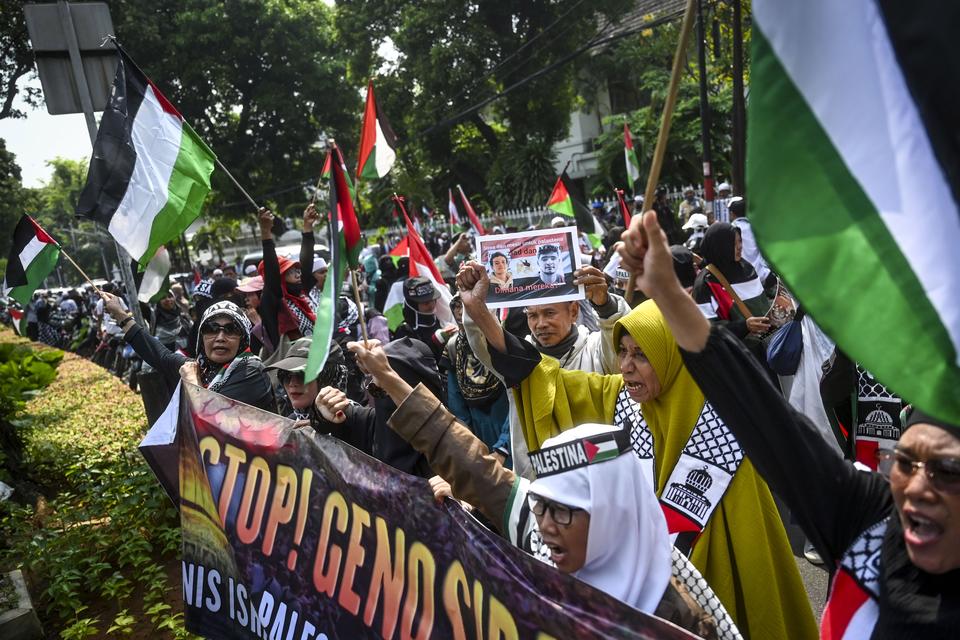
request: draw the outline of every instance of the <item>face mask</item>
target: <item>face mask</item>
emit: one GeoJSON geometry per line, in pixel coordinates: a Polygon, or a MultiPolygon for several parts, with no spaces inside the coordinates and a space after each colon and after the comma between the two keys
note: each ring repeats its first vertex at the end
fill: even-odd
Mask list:
{"type": "Polygon", "coordinates": [[[286,288],[287,292],[295,296],[299,296],[302,291],[302,287],[300,283],[287,283],[286,288]]]}

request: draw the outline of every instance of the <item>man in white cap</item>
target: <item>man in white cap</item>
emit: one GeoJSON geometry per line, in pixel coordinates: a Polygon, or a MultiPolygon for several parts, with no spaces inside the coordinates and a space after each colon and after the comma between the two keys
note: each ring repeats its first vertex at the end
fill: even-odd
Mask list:
{"type": "MultiPolygon", "coordinates": [[[[690,219],[691,215],[704,213],[705,209],[704,201],[700,198],[696,196],[695,190],[693,186],[686,186],[683,193],[684,197],[680,204],[678,212],[680,221],[684,223],[690,219]]],[[[683,228],[687,228],[685,225],[683,228]]]]}
{"type": "Polygon", "coordinates": [[[568,226],[575,223],[568,218],[560,216],[556,216],[551,219],[550,226],[552,228],[560,228],[568,226]]]}
{"type": "Polygon", "coordinates": [[[726,182],[722,182],[718,187],[718,192],[716,200],[714,202],[713,215],[714,219],[710,222],[730,222],[729,209],[729,201],[732,189],[730,184],[726,182]]]}
{"type": "Polygon", "coordinates": [[[706,215],[702,213],[693,213],[682,227],[683,231],[691,231],[691,234],[684,244],[686,248],[695,253],[699,252],[701,242],[709,225],[708,219],[706,215]]]}

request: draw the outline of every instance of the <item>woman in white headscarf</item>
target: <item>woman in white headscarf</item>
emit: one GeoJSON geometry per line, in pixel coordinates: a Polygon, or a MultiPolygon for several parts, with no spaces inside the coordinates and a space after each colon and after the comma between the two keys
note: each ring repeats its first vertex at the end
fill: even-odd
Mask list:
{"type": "MultiPolygon", "coordinates": [[[[644,612],[653,613],[662,599],[671,575],[671,546],[663,513],[635,455],[616,456],[599,464],[590,464],[552,474],[542,472],[527,488],[527,505],[535,513],[542,542],[550,551],[551,559],[558,568],[644,612]],[[565,527],[567,512],[572,519],[565,527]]],[[[582,442],[592,437],[618,433],[621,429],[608,425],[584,424],[545,441],[540,454],[568,450],[563,445],[582,442]]]]}
{"type": "MultiPolygon", "coordinates": [[[[510,542],[542,560],[641,611],[666,619],[705,638],[739,638],[722,606],[693,567],[679,554],[673,553],[662,511],[638,459],[632,453],[627,433],[610,425],[584,424],[545,441],[541,449],[530,456],[539,477],[532,483],[500,465],[480,440],[443,407],[423,384],[414,389],[392,370],[380,344],[373,340],[366,345],[354,342],[348,345],[362,366],[398,406],[387,424],[423,455],[439,476],[429,480],[437,497],[453,494],[475,506],[510,542]],[[694,595],[674,575],[678,561],[700,587],[694,595]]],[[[339,404],[325,405],[319,396],[317,409],[330,414],[343,409],[339,404]]]]}

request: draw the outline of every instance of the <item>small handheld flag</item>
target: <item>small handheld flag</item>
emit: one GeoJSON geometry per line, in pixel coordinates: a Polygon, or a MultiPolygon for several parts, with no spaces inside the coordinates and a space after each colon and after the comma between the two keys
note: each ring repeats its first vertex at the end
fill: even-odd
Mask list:
{"type": "Polygon", "coordinates": [[[560,214],[571,218],[575,217],[574,203],[567,185],[569,178],[564,170],[558,178],[547,202],[547,208],[560,214]]]}
{"type": "Polygon", "coordinates": [[[26,305],[31,299],[35,291],[56,266],[60,252],[60,246],[32,217],[23,214],[14,230],[2,289],[4,295],[14,299],[22,305],[26,305]]]}
{"type": "Polygon", "coordinates": [[[325,365],[334,331],[337,324],[336,316],[337,302],[346,269],[357,267],[361,241],[360,229],[353,205],[346,168],[339,149],[335,146],[330,149],[325,167],[330,169],[329,203],[331,240],[329,244],[331,253],[329,271],[321,295],[320,303],[315,311],[316,320],[305,372],[306,381],[313,381],[325,365]]]}
{"type": "Polygon", "coordinates": [[[382,178],[390,171],[396,159],[396,138],[385,115],[380,109],[376,101],[372,79],[368,84],[368,89],[360,140],[358,163],[356,172],[357,180],[382,178]]]}
{"type": "Polygon", "coordinates": [[[469,221],[475,232],[479,235],[486,235],[486,232],[482,224],[480,219],[476,214],[463,189],[462,186],[458,185],[458,189],[460,193],[469,221]]]}
{"type": "Polygon", "coordinates": [[[452,193],[452,189],[448,189],[449,203],[448,202],[449,216],[449,222],[452,227],[459,226],[460,222],[459,216],[455,201],[452,193]]]}
{"type": "Polygon", "coordinates": [[[640,165],[629,128],[626,122],[624,124],[624,143],[625,147],[624,151],[627,176],[631,186],[640,178],[640,165]]]}
{"type": "Polygon", "coordinates": [[[623,218],[625,228],[629,228],[630,224],[632,218],[624,198],[624,190],[620,189],[615,189],[618,201],[619,208],[623,218]]]}

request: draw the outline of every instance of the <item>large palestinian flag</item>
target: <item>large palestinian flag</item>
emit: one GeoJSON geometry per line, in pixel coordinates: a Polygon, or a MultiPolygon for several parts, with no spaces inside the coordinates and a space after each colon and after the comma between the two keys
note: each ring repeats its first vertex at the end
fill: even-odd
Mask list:
{"type": "Polygon", "coordinates": [[[34,292],[57,265],[61,247],[30,216],[22,215],[14,231],[3,284],[3,295],[14,299],[22,305],[26,305],[31,299],[34,292]]]}
{"type": "Polygon", "coordinates": [[[957,57],[953,46],[955,28],[960,22],[960,2],[923,4],[876,0],[755,0],[748,143],[749,214],[760,248],[815,319],[844,351],[905,399],[941,419],[960,425],[960,271],[956,252],[960,246],[960,122],[956,116],[957,57]]]}
{"type": "Polygon", "coordinates": [[[210,179],[216,157],[175,108],[133,62],[121,51],[110,101],[102,117],[85,186],[76,209],[77,215],[95,220],[105,225],[116,240],[140,265],[146,265],[160,246],[176,238],[198,217],[205,198],[210,189],[210,179]]]}
{"type": "Polygon", "coordinates": [[[361,133],[357,172],[357,180],[382,178],[391,170],[396,158],[396,138],[385,115],[379,109],[375,97],[372,79],[369,83],[361,133]]]}

